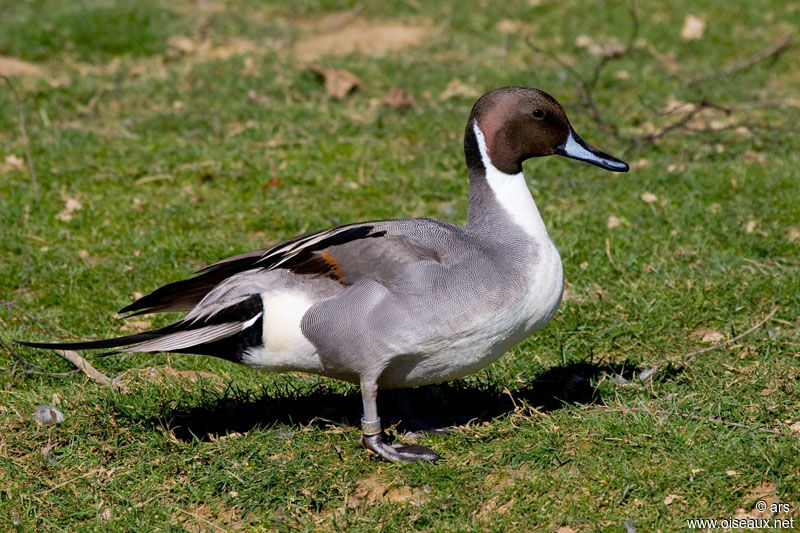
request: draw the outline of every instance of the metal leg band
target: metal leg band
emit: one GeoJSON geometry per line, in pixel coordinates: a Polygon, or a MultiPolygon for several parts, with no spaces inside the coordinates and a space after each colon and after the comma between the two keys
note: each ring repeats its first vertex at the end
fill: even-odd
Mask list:
{"type": "Polygon", "coordinates": [[[380,417],[373,421],[367,421],[362,418],[361,421],[361,426],[363,435],[368,436],[376,435],[382,432],[380,417]]]}

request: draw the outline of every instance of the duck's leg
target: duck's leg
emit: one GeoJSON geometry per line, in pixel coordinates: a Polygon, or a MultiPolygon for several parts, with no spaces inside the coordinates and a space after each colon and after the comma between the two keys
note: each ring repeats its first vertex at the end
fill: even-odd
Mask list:
{"type": "Polygon", "coordinates": [[[376,453],[388,461],[413,462],[425,460],[434,461],[442,458],[431,450],[422,446],[402,444],[389,445],[383,442],[383,432],[377,410],[377,394],[378,388],[376,380],[361,378],[361,389],[364,411],[364,415],[361,421],[362,435],[360,442],[363,447],[376,453]]]}

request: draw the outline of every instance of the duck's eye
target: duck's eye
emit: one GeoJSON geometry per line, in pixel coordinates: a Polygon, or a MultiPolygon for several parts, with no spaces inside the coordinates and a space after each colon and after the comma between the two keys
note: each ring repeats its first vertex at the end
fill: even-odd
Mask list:
{"type": "Polygon", "coordinates": [[[536,109],[532,111],[532,116],[535,118],[540,119],[544,117],[544,111],[540,109],[536,109]]]}

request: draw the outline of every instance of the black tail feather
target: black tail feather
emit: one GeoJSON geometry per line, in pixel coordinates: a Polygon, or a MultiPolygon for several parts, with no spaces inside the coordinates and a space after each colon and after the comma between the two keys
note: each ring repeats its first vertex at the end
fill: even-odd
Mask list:
{"type": "MultiPolygon", "coordinates": [[[[13,340],[18,344],[39,349],[70,350],[87,350],[117,348],[124,348],[120,351],[136,351],[136,345],[164,338],[165,343],[161,343],[162,349],[153,349],[153,351],[172,351],[182,353],[193,353],[217,356],[236,360],[236,354],[220,354],[226,350],[240,350],[247,346],[251,346],[260,342],[262,318],[257,318],[258,327],[248,326],[243,332],[225,325],[245,324],[263,312],[263,304],[260,294],[254,294],[247,298],[205,317],[195,320],[183,319],[159,329],[114,338],[89,341],[47,343],[13,340]],[[165,347],[187,332],[197,332],[197,343],[190,345],[184,344],[180,349],[172,350],[165,347]],[[207,339],[210,328],[216,328],[217,337],[211,342],[203,341],[204,331],[207,339]],[[227,337],[235,337],[228,340],[227,337]]],[[[147,349],[141,351],[151,351],[147,349]]]]}
{"type": "Polygon", "coordinates": [[[33,342],[18,340],[12,340],[17,344],[40,349],[69,350],[85,350],[115,348],[135,344],[162,336],[167,333],[156,330],[154,331],[141,333],[113,338],[90,341],[59,343],[47,343],[33,342]]]}

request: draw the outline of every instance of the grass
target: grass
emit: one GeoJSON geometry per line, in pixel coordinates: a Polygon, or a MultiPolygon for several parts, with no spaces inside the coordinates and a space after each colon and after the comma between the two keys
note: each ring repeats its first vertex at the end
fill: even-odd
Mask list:
{"type": "MultiPolygon", "coordinates": [[[[456,425],[453,434],[420,439],[447,459],[435,465],[380,464],[357,446],[358,395],[354,387],[317,377],[268,375],[208,358],[157,354],[90,358],[108,376],[122,375],[126,391],[108,391],[78,374],[51,376],[21,373],[8,349],[0,351],[0,529],[37,530],[532,530],[619,531],[626,521],[642,531],[686,530],[686,518],[724,518],[751,511],[759,497],[790,504],[795,519],[800,500],[798,310],[800,295],[800,165],[796,87],[800,81],[798,47],[729,75],[690,86],[692,76],[729,67],[762,51],[798,26],[800,8],[777,0],[746,4],[638,2],[640,42],[601,71],[593,95],[605,119],[619,128],[619,140],[599,126],[575,95],[574,81],[561,65],[525,44],[524,35],[589,77],[598,58],[580,45],[582,34],[601,44],[627,41],[630,21],[625,2],[419,3],[308,2],[298,6],[256,2],[0,2],[0,54],[37,62],[46,75],[12,80],[21,95],[41,191],[35,198],[28,172],[5,158],[25,155],[13,96],[6,86],[0,93],[0,300],[15,302],[41,322],[0,307],[0,338],[52,339],[51,327],[81,338],[119,334],[124,326],[113,313],[143,293],[225,256],[340,222],[403,216],[431,216],[464,222],[468,203],[460,133],[476,95],[506,83],[537,86],[560,98],[581,136],[635,165],[622,176],[557,158],[526,162],[528,181],[564,262],[567,296],[552,324],[475,377],[412,393],[412,406],[439,405],[456,425]],[[365,85],[341,101],[332,99],[292,51],[307,36],[336,30],[330,15],[353,9],[360,18],[432,28],[424,42],[389,55],[326,55],[314,61],[356,73],[365,85]],[[655,143],[627,142],[663,128],[682,115],[661,113],[670,103],[706,100],[729,111],[706,110],[690,125],[703,131],[675,129],[655,143]],[[775,319],[736,343],[683,362],[681,355],[746,330],[775,307],[775,319]],[[418,107],[400,112],[379,102],[395,86],[413,93],[418,107]],[[54,404],[66,415],[63,424],[42,428],[31,415],[40,404],[54,404]],[[688,13],[707,21],[702,38],[684,41],[679,34],[688,13]],[[466,96],[440,97],[454,79],[468,88],[466,96]],[[654,380],[642,382],[635,375],[648,367],[661,370],[654,380]],[[194,45],[179,49],[172,36],[187,36],[194,45]]],[[[55,353],[13,348],[32,365],[52,373],[71,370],[55,353]]],[[[393,395],[385,394],[382,410],[399,422],[393,395]]],[[[149,318],[156,327],[175,317],[149,318]]]]}

